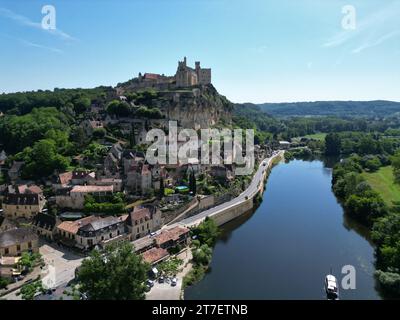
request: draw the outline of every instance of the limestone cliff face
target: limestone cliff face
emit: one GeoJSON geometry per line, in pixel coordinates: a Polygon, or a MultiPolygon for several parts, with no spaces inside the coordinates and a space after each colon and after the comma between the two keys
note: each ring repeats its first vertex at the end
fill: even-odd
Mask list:
{"type": "MultiPolygon", "coordinates": [[[[203,85],[177,89],[172,87],[167,89],[163,88],[150,88],[157,93],[157,97],[146,103],[146,106],[159,108],[167,120],[174,120],[178,121],[178,125],[184,128],[191,128],[196,129],[208,128],[222,122],[225,123],[231,123],[232,119],[233,104],[223,96],[219,94],[212,84],[207,85],[203,85]]],[[[121,94],[125,94],[129,92],[139,92],[127,86],[119,88],[121,94]]]]}
{"type": "Polygon", "coordinates": [[[196,129],[208,128],[215,125],[220,122],[231,123],[232,117],[233,104],[223,96],[219,95],[216,89],[211,85],[207,85],[186,89],[167,92],[160,92],[160,95],[156,102],[156,106],[159,107],[168,120],[179,120],[179,125],[185,128],[192,128],[196,129]]]}

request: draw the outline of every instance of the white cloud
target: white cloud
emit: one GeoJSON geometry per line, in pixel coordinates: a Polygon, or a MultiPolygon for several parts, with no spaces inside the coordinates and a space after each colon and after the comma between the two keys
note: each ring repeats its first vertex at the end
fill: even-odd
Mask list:
{"type": "Polygon", "coordinates": [[[359,53],[364,50],[378,45],[382,43],[387,40],[397,36],[400,35],[400,30],[395,30],[393,31],[388,33],[375,40],[371,41],[367,41],[360,46],[353,50],[352,49],[352,53],[359,53]]]}
{"type": "Polygon", "coordinates": [[[323,44],[323,47],[338,47],[344,45],[356,47],[350,51],[353,53],[359,53],[369,48],[379,45],[388,40],[400,35],[400,27],[398,15],[400,8],[400,2],[395,2],[386,6],[382,9],[371,14],[362,19],[360,19],[361,14],[358,14],[357,22],[355,30],[346,30],[344,29],[334,35],[323,44]]]}
{"type": "Polygon", "coordinates": [[[48,50],[57,53],[62,54],[63,52],[63,51],[57,48],[47,46],[31,42],[23,39],[19,39],[20,42],[24,45],[29,47],[33,47],[48,50]]]}
{"type": "Polygon", "coordinates": [[[11,20],[21,25],[41,30],[65,40],[76,40],[75,38],[59,29],[51,30],[42,28],[42,27],[41,23],[37,22],[35,22],[26,17],[22,15],[17,14],[10,10],[5,8],[0,8],[0,16],[2,16],[11,20]]]}

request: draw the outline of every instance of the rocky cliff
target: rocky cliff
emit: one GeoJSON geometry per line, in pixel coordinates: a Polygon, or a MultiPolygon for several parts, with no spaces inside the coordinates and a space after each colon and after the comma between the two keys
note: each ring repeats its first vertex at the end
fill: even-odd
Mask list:
{"type": "MultiPolygon", "coordinates": [[[[208,85],[198,86],[173,90],[155,90],[157,94],[156,97],[147,103],[148,107],[155,107],[159,108],[164,116],[169,120],[177,120],[181,127],[198,129],[207,128],[222,123],[231,123],[232,119],[233,104],[225,97],[219,94],[212,84],[208,85]]],[[[129,90],[125,90],[125,93],[129,90]]]]}

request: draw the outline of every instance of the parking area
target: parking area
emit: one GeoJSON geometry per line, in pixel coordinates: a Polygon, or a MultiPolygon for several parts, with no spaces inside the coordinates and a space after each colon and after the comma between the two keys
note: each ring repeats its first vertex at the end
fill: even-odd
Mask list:
{"type": "Polygon", "coordinates": [[[173,286],[171,286],[170,280],[166,279],[163,283],[155,282],[154,286],[151,289],[147,294],[146,297],[147,300],[178,300],[180,299],[181,289],[181,280],[183,279],[177,279],[177,285],[173,286]]]}
{"type": "Polygon", "coordinates": [[[171,286],[171,279],[165,279],[164,283],[155,282],[153,287],[151,289],[146,295],[146,300],[180,300],[182,293],[182,281],[185,275],[191,270],[192,266],[191,261],[192,257],[192,253],[189,248],[177,255],[177,259],[178,258],[183,260],[183,264],[182,269],[176,276],[177,281],[175,286],[171,286]]]}
{"type": "Polygon", "coordinates": [[[45,275],[46,273],[44,283],[48,282],[50,286],[51,285],[59,286],[65,284],[74,279],[75,275],[75,269],[80,266],[84,257],[72,252],[68,249],[60,247],[56,244],[43,243],[39,250],[46,264],[46,270],[44,271],[45,275]]]}

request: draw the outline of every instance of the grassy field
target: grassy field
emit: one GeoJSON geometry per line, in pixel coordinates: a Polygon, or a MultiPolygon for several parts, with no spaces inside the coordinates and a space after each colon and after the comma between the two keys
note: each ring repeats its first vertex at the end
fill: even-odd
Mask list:
{"type": "Polygon", "coordinates": [[[388,205],[392,205],[392,201],[400,201],[400,185],[394,183],[394,178],[391,166],[381,167],[377,172],[372,173],[368,173],[364,172],[363,175],[374,190],[377,191],[388,205]]]}
{"type": "Polygon", "coordinates": [[[304,136],[305,138],[317,140],[324,140],[327,134],[325,133],[315,133],[317,134],[312,134],[304,136]]]}

